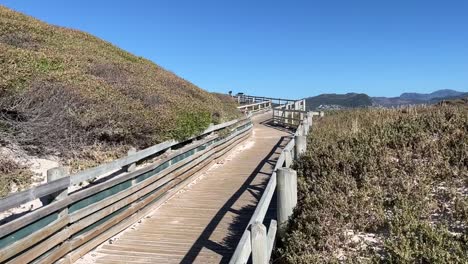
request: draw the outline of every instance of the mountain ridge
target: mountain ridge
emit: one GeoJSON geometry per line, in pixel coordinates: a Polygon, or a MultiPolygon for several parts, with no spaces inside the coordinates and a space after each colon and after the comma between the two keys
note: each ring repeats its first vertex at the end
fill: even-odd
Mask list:
{"type": "Polygon", "coordinates": [[[428,93],[415,93],[411,92],[403,93],[399,96],[395,97],[370,97],[369,95],[362,93],[354,93],[354,92],[343,94],[327,93],[305,98],[307,107],[310,110],[339,109],[346,108],[369,107],[375,107],[379,106],[386,107],[392,107],[405,105],[422,104],[433,104],[445,100],[450,100],[468,97],[468,92],[464,92],[448,89],[443,89],[428,93]]]}

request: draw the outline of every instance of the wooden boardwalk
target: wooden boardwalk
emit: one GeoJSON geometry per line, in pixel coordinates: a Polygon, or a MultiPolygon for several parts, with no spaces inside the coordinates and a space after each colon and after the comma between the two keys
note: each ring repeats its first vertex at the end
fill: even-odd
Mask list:
{"type": "Polygon", "coordinates": [[[262,123],[267,119],[272,117],[270,113],[253,117],[254,125],[252,135],[229,153],[216,164],[204,172],[200,173],[201,177],[178,193],[167,202],[149,214],[138,224],[122,233],[111,243],[107,242],[88,254],[94,256],[95,262],[104,264],[125,263],[227,263],[231,256],[255,208],[257,202],[275,165],[275,161],[288,140],[288,133],[267,126],[262,123]]]}

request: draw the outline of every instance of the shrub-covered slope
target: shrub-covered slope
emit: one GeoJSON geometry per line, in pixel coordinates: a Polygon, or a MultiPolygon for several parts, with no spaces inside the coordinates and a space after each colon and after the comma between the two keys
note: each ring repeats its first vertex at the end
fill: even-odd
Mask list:
{"type": "MultiPolygon", "coordinates": [[[[148,60],[133,55],[91,35],[75,30],[49,25],[33,18],[0,6],[0,142],[3,147],[15,146],[27,151],[28,155],[54,155],[75,169],[88,167],[123,154],[129,146],[143,148],[170,139],[182,139],[201,132],[211,123],[218,123],[237,118],[239,114],[236,108],[236,103],[226,96],[208,93],[148,60]]],[[[24,166],[20,164],[12,165],[16,161],[0,151],[0,164],[9,164],[1,174],[13,180],[22,175],[24,166]]],[[[0,184],[0,188],[8,190],[8,185],[0,184]]]]}
{"type": "Polygon", "coordinates": [[[288,263],[466,263],[468,256],[468,111],[467,105],[449,105],[391,110],[375,109],[332,112],[315,123],[308,139],[308,152],[295,164],[299,178],[298,187],[299,201],[287,235],[278,252],[279,262],[288,263]]]}
{"type": "Polygon", "coordinates": [[[169,139],[188,136],[205,128],[212,122],[218,123],[236,117],[237,113],[233,103],[224,103],[216,96],[204,91],[147,60],[130,54],[106,42],[83,32],[50,25],[0,6],[0,128],[3,135],[12,135],[23,144],[52,148],[91,144],[96,142],[133,144],[143,147],[169,139]]]}
{"type": "Polygon", "coordinates": [[[345,94],[323,94],[313,97],[306,98],[306,105],[309,110],[314,110],[321,106],[326,106],[335,105],[347,108],[367,107],[372,105],[372,100],[368,95],[364,94],[350,93],[345,94]]]}

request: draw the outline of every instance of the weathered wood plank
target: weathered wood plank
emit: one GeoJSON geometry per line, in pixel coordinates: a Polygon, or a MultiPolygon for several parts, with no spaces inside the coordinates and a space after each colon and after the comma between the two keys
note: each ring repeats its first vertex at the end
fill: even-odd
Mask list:
{"type": "Polygon", "coordinates": [[[251,242],[251,234],[249,230],[246,230],[243,235],[239,242],[233,255],[230,260],[229,264],[243,264],[247,263],[248,260],[252,251],[251,242]]]}
{"type": "Polygon", "coordinates": [[[272,219],[269,226],[268,231],[267,238],[268,236],[268,245],[267,256],[269,260],[270,258],[275,244],[277,229],[277,221],[273,219],[272,219]]]}
{"type": "Polygon", "coordinates": [[[267,258],[268,246],[268,240],[267,236],[266,227],[260,222],[253,222],[251,229],[251,237],[252,259],[252,264],[269,264],[269,258],[267,258]]]}
{"type": "Polygon", "coordinates": [[[42,197],[56,192],[68,187],[70,182],[70,177],[66,177],[55,181],[37,186],[30,189],[15,193],[8,196],[0,200],[0,212],[16,207],[20,205],[28,202],[42,197]]]}
{"type": "MultiPolygon", "coordinates": [[[[30,247],[34,246],[37,242],[42,240],[47,237],[59,230],[65,226],[69,223],[69,218],[63,217],[45,227],[30,235],[6,247],[0,249],[0,263],[12,257],[30,247]]],[[[61,241],[56,242],[60,243],[61,241]]]]}

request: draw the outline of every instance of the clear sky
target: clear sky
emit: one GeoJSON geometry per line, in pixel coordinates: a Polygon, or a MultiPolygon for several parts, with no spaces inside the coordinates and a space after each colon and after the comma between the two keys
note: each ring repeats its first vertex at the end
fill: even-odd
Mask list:
{"type": "Polygon", "coordinates": [[[396,96],[403,92],[429,92],[439,89],[453,89],[468,92],[468,1],[396,0],[389,1],[367,0],[285,1],[223,0],[186,0],[134,1],[84,0],[75,1],[53,0],[0,0],[1,4],[53,24],[84,30],[135,54],[149,59],[204,89],[211,91],[226,92],[230,90],[252,94],[299,98],[325,93],[363,92],[373,96],[396,96]]]}

